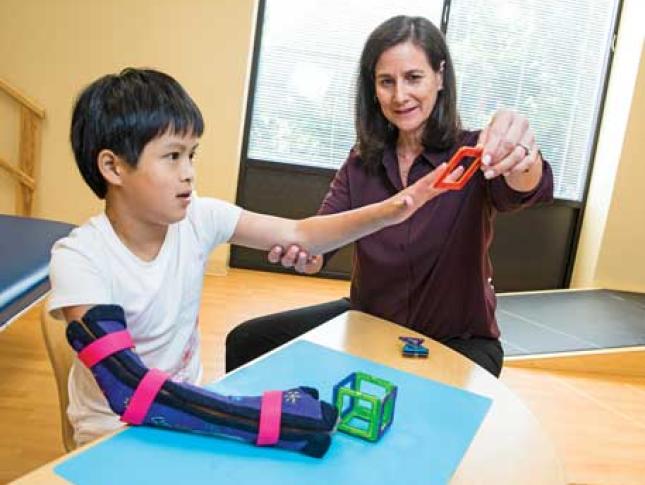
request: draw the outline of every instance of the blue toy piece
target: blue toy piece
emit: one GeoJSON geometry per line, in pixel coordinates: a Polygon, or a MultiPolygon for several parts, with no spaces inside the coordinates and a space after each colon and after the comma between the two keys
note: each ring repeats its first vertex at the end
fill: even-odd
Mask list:
{"type": "Polygon", "coordinates": [[[422,344],[424,340],[423,338],[412,337],[404,336],[400,336],[399,339],[405,343],[402,349],[402,355],[405,357],[412,357],[427,358],[429,354],[428,349],[424,346],[422,344]]]}
{"type": "Polygon", "coordinates": [[[344,432],[373,442],[378,441],[392,424],[397,390],[396,386],[385,380],[360,372],[354,372],[334,386],[333,397],[333,402],[337,407],[340,417],[337,429],[344,432]]]}

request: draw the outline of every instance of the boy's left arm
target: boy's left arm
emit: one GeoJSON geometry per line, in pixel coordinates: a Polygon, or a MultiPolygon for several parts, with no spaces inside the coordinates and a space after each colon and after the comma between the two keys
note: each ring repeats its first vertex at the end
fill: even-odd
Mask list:
{"type": "MultiPolygon", "coordinates": [[[[292,220],[246,211],[242,212],[230,242],[239,245],[263,250],[267,250],[277,245],[284,247],[296,245],[310,254],[321,254],[345,245],[388,226],[400,223],[408,218],[419,208],[427,202],[445,191],[434,187],[434,181],[445,168],[443,164],[412,185],[388,199],[356,209],[336,214],[310,217],[302,220],[292,220]]],[[[455,181],[461,176],[463,169],[459,167],[449,175],[448,180],[455,181]]]]}

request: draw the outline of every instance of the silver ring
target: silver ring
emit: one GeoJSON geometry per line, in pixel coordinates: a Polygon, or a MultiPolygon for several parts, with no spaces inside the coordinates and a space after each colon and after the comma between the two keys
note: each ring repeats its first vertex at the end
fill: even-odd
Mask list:
{"type": "Polygon", "coordinates": [[[529,156],[530,150],[528,147],[521,143],[517,143],[516,146],[518,146],[525,150],[525,154],[524,156],[525,158],[529,156]]]}

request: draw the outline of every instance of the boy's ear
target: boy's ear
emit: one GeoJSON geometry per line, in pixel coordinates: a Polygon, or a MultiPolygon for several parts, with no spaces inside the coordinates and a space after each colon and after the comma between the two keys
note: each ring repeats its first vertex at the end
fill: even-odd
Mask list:
{"type": "Polygon", "coordinates": [[[98,169],[101,174],[108,183],[114,185],[121,185],[121,177],[124,169],[122,160],[115,153],[107,149],[105,149],[100,151],[97,157],[97,163],[98,169]]]}

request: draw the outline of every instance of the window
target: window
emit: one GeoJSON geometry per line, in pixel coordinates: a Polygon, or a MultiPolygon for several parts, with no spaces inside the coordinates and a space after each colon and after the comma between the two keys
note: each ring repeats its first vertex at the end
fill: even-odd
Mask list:
{"type": "Polygon", "coordinates": [[[355,140],[353,113],[356,71],[362,47],[369,33],[380,23],[397,14],[423,15],[439,25],[443,4],[442,0],[372,0],[368,2],[352,0],[270,0],[265,2],[262,37],[247,156],[251,159],[333,168],[337,168],[345,159],[355,140]]]}
{"type": "Polygon", "coordinates": [[[440,26],[443,9],[449,7],[447,38],[455,63],[459,94],[459,109],[465,127],[480,128],[498,108],[510,108],[525,114],[529,119],[545,156],[553,164],[556,186],[556,198],[579,202],[583,199],[599,111],[617,0],[451,0],[447,6],[440,0],[372,0],[368,3],[358,0],[265,0],[262,34],[246,157],[250,159],[336,169],[343,162],[355,140],[353,109],[356,71],[361,50],[367,35],[382,21],[396,14],[423,15],[440,26]]]}
{"type": "Polygon", "coordinates": [[[530,121],[544,155],[554,168],[555,198],[582,202],[589,167],[606,70],[616,4],[616,0],[452,0],[446,38],[456,67],[459,109],[464,125],[473,128],[484,127],[490,114],[501,108],[509,108],[525,114],[530,121]]]}
{"type": "MultiPolygon", "coordinates": [[[[316,212],[335,172],[355,142],[354,119],[355,82],[360,54],[368,34],[383,21],[397,14],[426,16],[444,31],[456,66],[459,111],[465,128],[483,128],[492,113],[504,107],[527,115],[545,157],[554,169],[556,203],[516,214],[499,214],[495,223],[496,238],[489,251],[496,273],[496,289],[503,291],[563,288],[569,285],[603,100],[621,0],[369,0],[260,0],[254,57],[237,196],[237,203],[248,209],[285,217],[300,218],[316,212]]],[[[263,252],[234,247],[231,256],[231,266],[281,271],[280,267],[267,263],[263,252]]],[[[330,261],[321,274],[332,277],[349,276],[352,266],[350,247],[344,248],[330,261]]]]}

